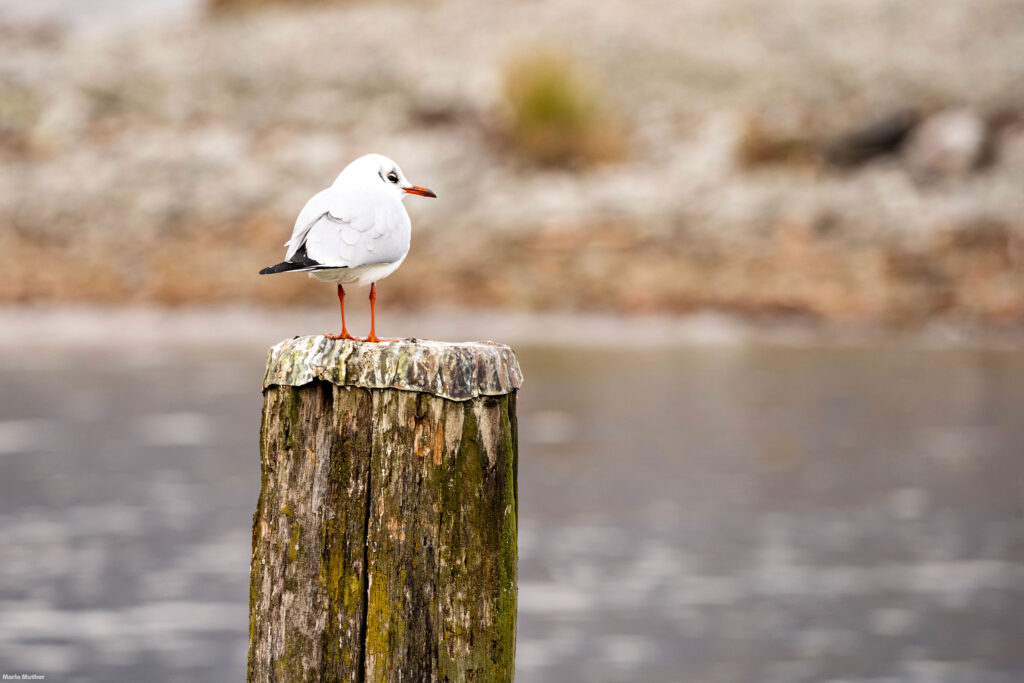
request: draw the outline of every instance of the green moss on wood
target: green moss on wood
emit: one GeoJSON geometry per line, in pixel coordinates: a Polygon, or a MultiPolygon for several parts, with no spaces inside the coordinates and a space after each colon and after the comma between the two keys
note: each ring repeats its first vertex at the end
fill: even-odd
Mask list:
{"type": "Polygon", "coordinates": [[[251,681],[328,681],[511,680],[514,655],[516,590],[516,466],[514,394],[457,402],[426,394],[391,390],[373,390],[317,382],[301,387],[272,387],[266,391],[261,449],[263,480],[253,531],[249,675],[251,681]]]}
{"type": "Polygon", "coordinates": [[[287,554],[290,562],[294,563],[298,556],[301,528],[301,527],[295,523],[291,527],[291,531],[287,554]]]}
{"type": "Polygon", "coordinates": [[[275,671],[280,681],[299,682],[308,681],[313,682],[319,680],[318,669],[310,657],[312,650],[312,643],[310,638],[301,632],[292,631],[287,634],[282,655],[274,663],[275,671]]]}

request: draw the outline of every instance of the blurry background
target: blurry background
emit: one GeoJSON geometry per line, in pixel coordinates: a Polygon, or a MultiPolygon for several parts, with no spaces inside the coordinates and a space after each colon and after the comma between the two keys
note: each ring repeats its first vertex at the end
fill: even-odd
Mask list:
{"type": "MultiPolygon", "coordinates": [[[[372,151],[387,154],[441,199],[407,201],[415,228],[411,256],[379,289],[382,334],[497,339],[516,345],[527,381],[521,396],[519,681],[1017,681],[1024,677],[1024,477],[1024,74],[1024,1],[947,0],[512,1],[0,0],[0,672],[44,672],[50,681],[238,680],[244,670],[250,525],[258,491],[259,386],[266,347],[286,336],[337,330],[336,304],[330,287],[299,276],[255,277],[260,267],[279,261],[297,211],[354,157],[372,151]]],[[[354,334],[366,333],[364,291],[350,298],[354,334]]]]}

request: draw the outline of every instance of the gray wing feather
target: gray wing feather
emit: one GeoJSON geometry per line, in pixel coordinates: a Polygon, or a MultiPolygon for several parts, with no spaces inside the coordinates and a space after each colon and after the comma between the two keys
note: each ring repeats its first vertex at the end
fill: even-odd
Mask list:
{"type": "Polygon", "coordinates": [[[319,263],[332,267],[353,267],[378,263],[392,263],[402,258],[408,250],[410,241],[410,221],[400,201],[384,191],[371,188],[344,188],[332,187],[316,195],[309,201],[297,220],[286,258],[291,258],[304,244],[308,256],[319,263]]]}

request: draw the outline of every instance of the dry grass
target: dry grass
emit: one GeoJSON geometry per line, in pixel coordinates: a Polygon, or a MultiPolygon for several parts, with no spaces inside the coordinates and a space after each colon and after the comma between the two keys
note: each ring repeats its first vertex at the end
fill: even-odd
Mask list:
{"type": "Polygon", "coordinates": [[[743,125],[737,148],[737,160],[745,166],[751,167],[768,164],[801,164],[815,165],[819,163],[822,144],[821,134],[810,125],[805,116],[787,117],[780,122],[776,117],[762,116],[748,116],[743,125]]]}
{"type": "Polygon", "coordinates": [[[553,52],[534,52],[514,59],[505,70],[504,90],[505,102],[508,107],[506,137],[517,152],[530,161],[543,166],[563,166],[572,167],[621,159],[625,148],[625,137],[621,127],[597,95],[597,90],[567,56],[553,52]]]}

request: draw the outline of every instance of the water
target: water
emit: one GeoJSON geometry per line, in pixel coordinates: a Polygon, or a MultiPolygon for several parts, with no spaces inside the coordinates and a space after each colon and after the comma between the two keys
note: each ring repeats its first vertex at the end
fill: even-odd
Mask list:
{"type": "MultiPolygon", "coordinates": [[[[1024,482],[1024,352],[889,348],[674,348],[628,351],[521,348],[526,384],[520,398],[520,596],[517,681],[551,681],[1020,681],[1024,675],[1024,482]]],[[[257,438],[263,352],[251,347],[239,352],[171,350],[115,356],[46,351],[27,358],[0,354],[0,672],[41,673],[56,681],[224,681],[241,679],[245,667],[250,526],[259,486],[257,438]]]]}

